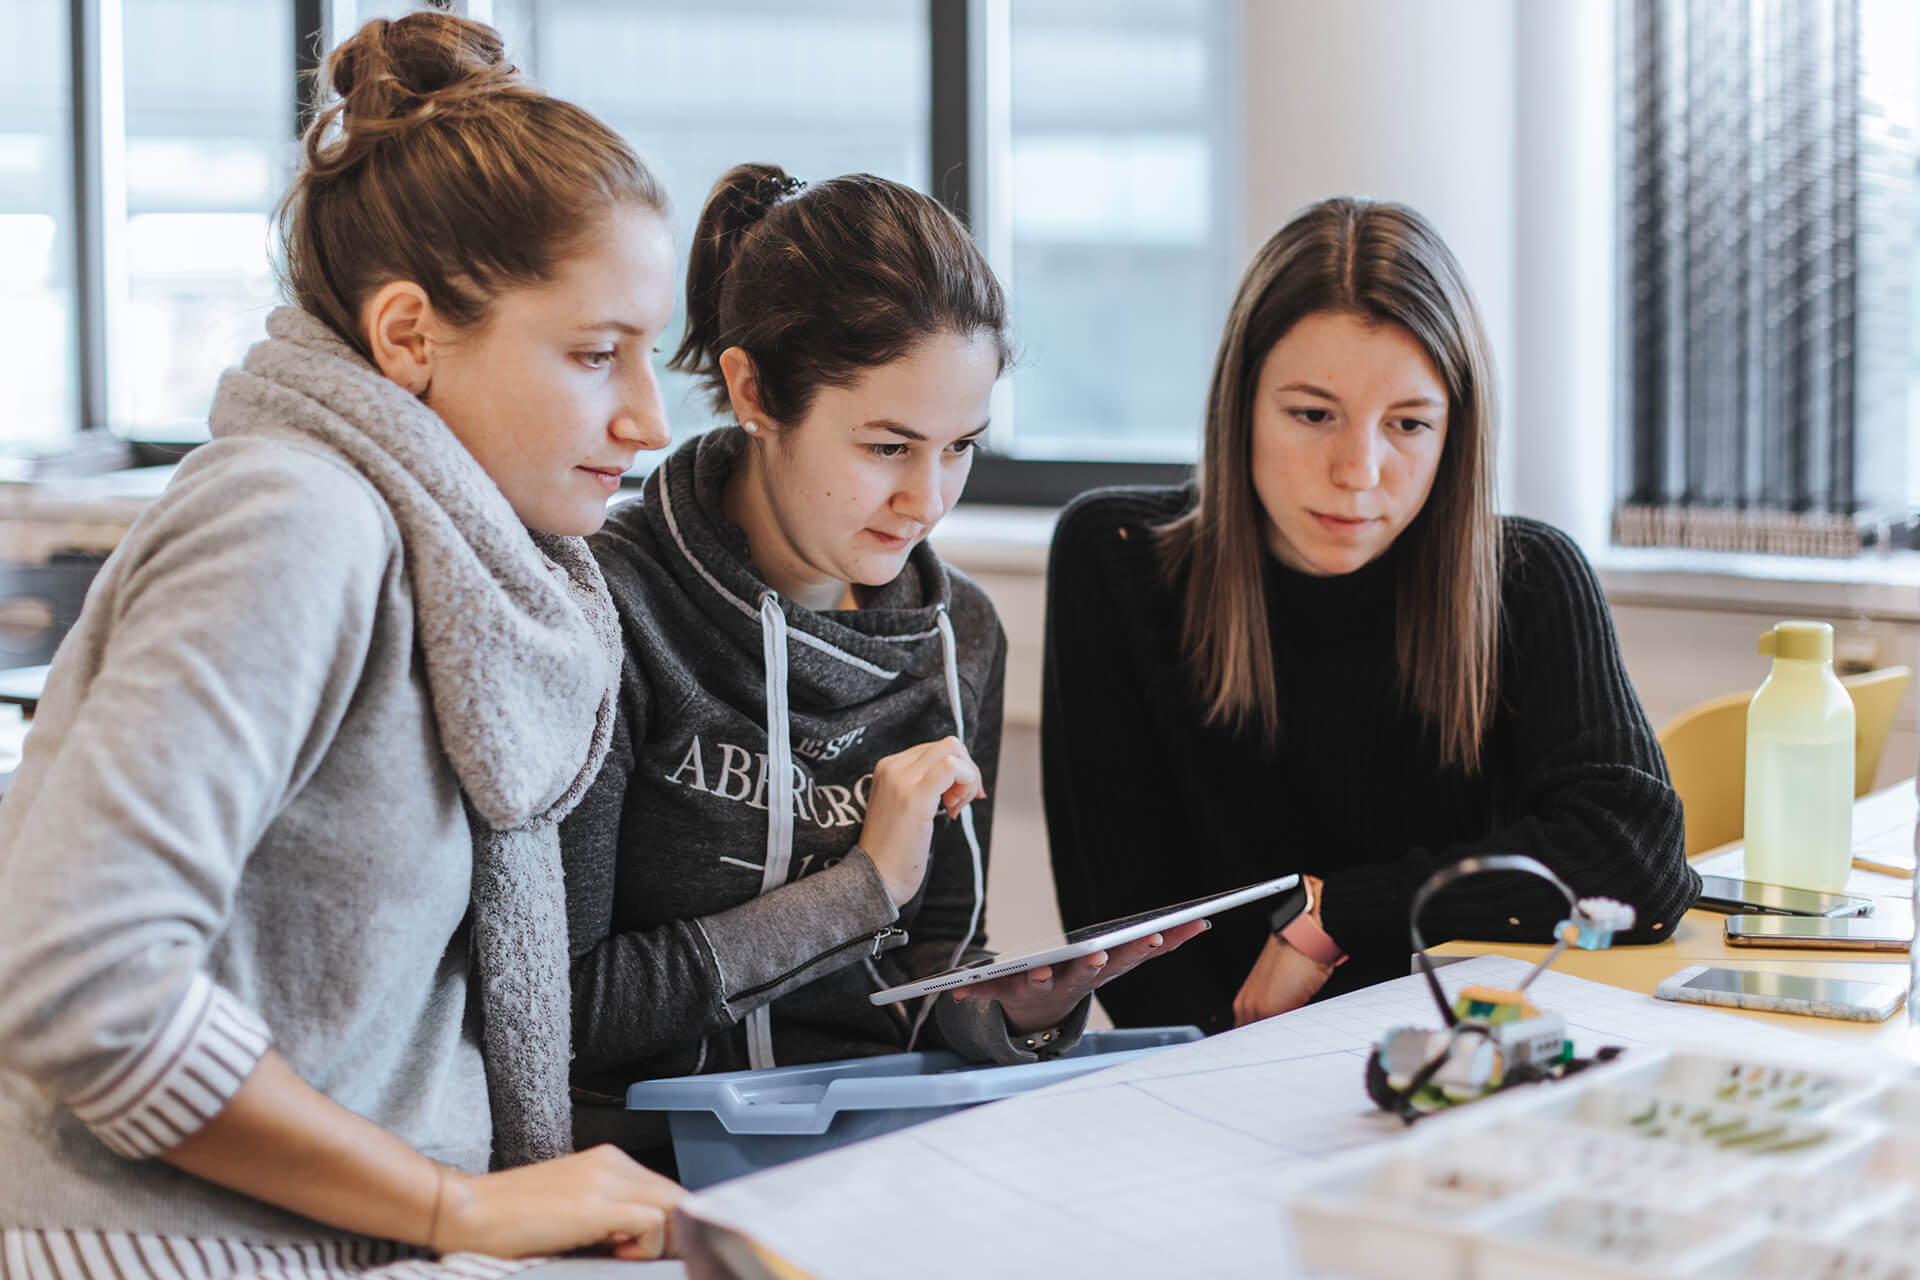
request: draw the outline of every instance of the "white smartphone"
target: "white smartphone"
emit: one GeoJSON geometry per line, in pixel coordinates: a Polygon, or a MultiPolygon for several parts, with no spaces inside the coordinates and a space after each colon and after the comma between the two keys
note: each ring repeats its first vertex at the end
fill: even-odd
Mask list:
{"type": "Polygon", "coordinates": [[[1734,915],[1725,921],[1725,939],[1730,946],[1775,947],[1878,951],[1905,953],[1913,942],[1913,929],[1888,921],[1871,918],[1817,918],[1762,915],[1734,915]]]}
{"type": "Polygon", "coordinates": [[[1904,987],[1870,982],[1697,965],[1686,967],[1658,983],[1654,993],[1658,998],[1756,1010],[1791,1013],[1860,1021],[1882,1021],[1899,1008],[1906,995],[1904,987]]]}
{"type": "Polygon", "coordinates": [[[1823,917],[1870,915],[1873,908],[1872,899],[1776,885],[1716,875],[1702,875],[1702,893],[1696,904],[1701,909],[1719,912],[1768,914],[1823,917]]]}

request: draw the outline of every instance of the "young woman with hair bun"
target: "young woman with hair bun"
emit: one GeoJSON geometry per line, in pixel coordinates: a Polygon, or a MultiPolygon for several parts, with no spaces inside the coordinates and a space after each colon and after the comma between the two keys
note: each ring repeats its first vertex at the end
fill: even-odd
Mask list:
{"type": "MultiPolygon", "coordinates": [[[[574,955],[576,1078],[584,1101],[612,1104],[632,1080],[946,1046],[978,1061],[1029,1062],[1075,1043],[1094,987],[1199,927],[909,1007],[871,1005],[869,993],[981,954],[984,873],[1001,724],[1005,639],[990,601],[971,580],[940,561],[925,540],[958,498],[987,422],[989,393],[1011,358],[1005,302],[997,281],[959,223],[928,196],[868,174],[803,185],[771,165],[740,165],[721,178],[703,210],[689,260],[685,338],[674,358],[737,423],[686,442],[591,541],[621,616],[628,654],[612,751],[601,777],[563,828],[574,955]]],[[[627,1118],[585,1108],[581,1128],[627,1118]]],[[[629,1147],[657,1142],[627,1130],[629,1147]]]]}
{"type": "MultiPolygon", "coordinates": [[[[1217,1031],[1408,971],[1410,902],[1434,869],[1480,853],[1530,853],[1583,895],[1618,898],[1639,913],[1626,942],[1660,942],[1699,892],[1682,852],[1680,809],[1659,748],[1624,670],[1604,597],[1576,544],[1551,526],[1494,511],[1494,371],[1480,318],[1461,268],[1430,223],[1406,205],[1336,197],[1297,214],[1254,258],[1230,312],[1210,387],[1197,483],[1094,491],[1062,513],[1050,558],[1043,696],[1043,784],[1056,888],[1069,927],[1289,871],[1308,877],[1308,910],[1291,918],[1255,906],[1224,914],[1201,942],[1103,992],[1103,1003],[1120,1025],[1190,1020],[1217,1031]],[[1114,778],[1145,780],[1120,796],[1114,778]]],[[[1425,937],[1544,943],[1565,905],[1535,878],[1511,874],[1438,896],[1421,921],[1425,937]]]]}
{"type": "MultiPolygon", "coordinates": [[[[583,542],[636,453],[668,441],[649,353],[672,312],[672,251],[662,190],[631,150],[599,120],[519,79],[490,28],[431,11],[369,24],[329,57],[332,100],[305,138],[305,162],[281,209],[289,305],[217,391],[210,434],[107,562],[54,665],[0,827],[0,1278],[144,1278],[433,1273],[430,1255],[469,1252],[507,1260],[602,1244],[634,1257],[660,1254],[679,1189],[610,1148],[568,1155],[565,911],[555,828],[594,776],[610,739],[621,644],[605,584],[583,542]]],[[[463,1257],[446,1274],[504,1274],[509,1264],[463,1257]]]]}

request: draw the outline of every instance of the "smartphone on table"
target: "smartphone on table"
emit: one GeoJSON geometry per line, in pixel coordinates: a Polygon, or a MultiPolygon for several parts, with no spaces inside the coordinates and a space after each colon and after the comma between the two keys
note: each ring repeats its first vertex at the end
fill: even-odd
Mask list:
{"type": "Polygon", "coordinates": [[[1732,915],[1725,921],[1725,937],[1729,946],[1806,948],[1906,953],[1913,940],[1913,930],[1891,921],[1860,917],[1844,918],[1795,917],[1771,915],[1732,915]]]}
{"type": "Polygon", "coordinates": [[[1882,1021],[1899,1008],[1907,995],[1903,985],[1697,965],[1683,968],[1657,984],[1654,994],[1661,999],[1861,1021],[1882,1021]]]}
{"type": "Polygon", "coordinates": [[[1705,910],[1730,913],[1757,913],[1789,916],[1834,917],[1871,915],[1873,908],[1873,899],[1769,884],[1717,875],[1702,875],[1702,893],[1696,905],[1705,910]]]}

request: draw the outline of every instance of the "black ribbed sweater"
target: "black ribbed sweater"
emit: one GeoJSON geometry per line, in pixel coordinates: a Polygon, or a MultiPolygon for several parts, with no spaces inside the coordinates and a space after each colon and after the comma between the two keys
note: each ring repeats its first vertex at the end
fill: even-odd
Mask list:
{"type": "MultiPolygon", "coordinates": [[[[1192,505],[1191,486],[1099,490],[1063,512],[1050,555],[1043,703],[1043,782],[1053,868],[1063,917],[1070,928],[1295,870],[1324,878],[1324,926],[1350,956],[1323,995],[1408,973],[1407,911],[1413,894],[1436,866],[1474,853],[1517,852],[1538,857],[1581,895],[1606,895],[1634,905],[1640,922],[1624,942],[1661,942],[1696,898],[1700,882],[1684,860],[1681,812],[1658,745],[1624,671],[1606,603],[1586,559],[1565,535],[1539,521],[1504,519],[1499,700],[1479,774],[1440,764],[1437,734],[1400,696],[1394,647],[1394,551],[1352,574],[1313,578],[1266,559],[1265,580],[1282,728],[1278,744],[1204,725],[1204,707],[1180,653],[1181,590],[1163,579],[1151,530],[1192,505]]],[[[1257,905],[1217,916],[1213,931],[1103,988],[1102,1002],[1121,1026],[1198,1022],[1210,1031],[1233,1025],[1230,1004],[1267,938],[1266,908],[1257,905]]],[[[1431,901],[1421,923],[1429,944],[1451,938],[1544,943],[1566,906],[1554,889],[1531,877],[1501,873],[1464,881],[1431,901]]]]}

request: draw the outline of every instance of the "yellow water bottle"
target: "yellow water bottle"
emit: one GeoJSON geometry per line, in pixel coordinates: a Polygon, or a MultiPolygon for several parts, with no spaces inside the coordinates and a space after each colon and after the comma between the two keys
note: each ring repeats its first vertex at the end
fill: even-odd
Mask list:
{"type": "Polygon", "coordinates": [[[1833,670],[1833,627],[1822,622],[1783,621],[1761,638],[1758,652],[1773,659],[1771,671],[1748,705],[1744,832],[1746,877],[1751,880],[1832,892],[1843,891],[1851,868],[1851,822],[1854,793],[1855,713],[1851,698],[1833,670]]]}

